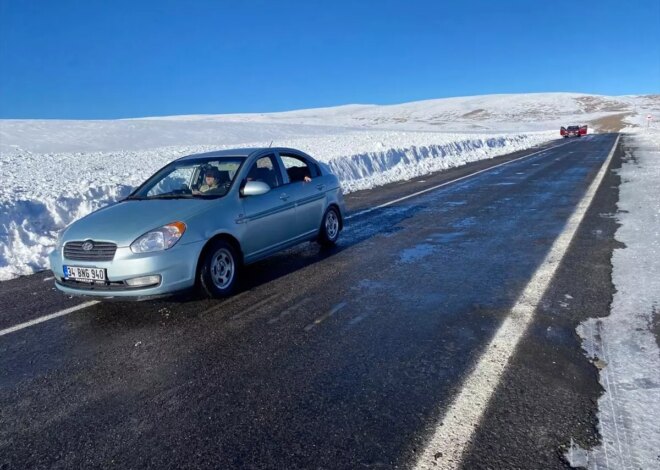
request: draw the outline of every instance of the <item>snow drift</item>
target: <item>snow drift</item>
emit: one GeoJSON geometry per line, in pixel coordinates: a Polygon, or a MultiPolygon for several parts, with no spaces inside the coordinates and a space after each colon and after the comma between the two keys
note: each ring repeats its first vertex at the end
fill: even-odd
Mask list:
{"type": "MultiPolygon", "coordinates": [[[[5,184],[0,190],[0,281],[47,268],[47,256],[55,243],[58,232],[72,222],[97,209],[122,198],[163,165],[183,155],[228,147],[214,146],[173,147],[142,151],[58,153],[37,154],[31,153],[15,153],[0,157],[0,167],[5,184]]],[[[340,134],[280,141],[280,145],[300,148],[328,164],[339,177],[346,192],[369,188],[486,158],[530,147],[549,139],[552,135],[544,132],[515,135],[471,135],[376,131],[340,134]]],[[[247,142],[245,146],[268,146],[268,142],[247,142]]]]}

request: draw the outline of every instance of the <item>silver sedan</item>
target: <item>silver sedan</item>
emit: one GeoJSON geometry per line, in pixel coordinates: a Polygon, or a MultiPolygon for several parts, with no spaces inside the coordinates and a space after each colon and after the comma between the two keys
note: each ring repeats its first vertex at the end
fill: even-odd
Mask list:
{"type": "Polygon", "coordinates": [[[62,232],[50,261],[57,288],[68,294],[109,298],[116,297],[142,299],[157,297],[196,287],[208,297],[226,297],[235,292],[242,267],[302,242],[315,240],[324,245],[334,245],[343,226],[344,202],[338,179],[328,168],[301,151],[285,148],[260,148],[227,150],[187,156],[172,162],[156,173],[124,200],[99,210],[73,223],[62,232]]]}

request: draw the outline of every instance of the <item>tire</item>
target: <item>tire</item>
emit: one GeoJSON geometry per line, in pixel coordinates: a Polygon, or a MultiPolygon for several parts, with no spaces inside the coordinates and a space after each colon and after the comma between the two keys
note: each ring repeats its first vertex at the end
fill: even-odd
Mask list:
{"type": "Polygon", "coordinates": [[[340,233],[340,219],[338,211],[335,207],[329,207],[326,211],[323,217],[319,233],[318,242],[320,245],[328,247],[335,245],[340,233]]]}
{"type": "Polygon", "coordinates": [[[199,278],[199,284],[201,293],[208,298],[224,298],[232,295],[236,291],[239,279],[240,263],[240,259],[235,248],[231,244],[224,240],[216,240],[207,249],[200,265],[199,278]]]}

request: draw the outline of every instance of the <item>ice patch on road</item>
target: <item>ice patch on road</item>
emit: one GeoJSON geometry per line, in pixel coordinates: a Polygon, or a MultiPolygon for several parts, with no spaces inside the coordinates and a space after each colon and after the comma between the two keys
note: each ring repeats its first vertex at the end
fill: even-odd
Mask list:
{"type": "Polygon", "coordinates": [[[434,246],[429,244],[419,244],[414,247],[403,250],[400,255],[400,263],[414,263],[430,255],[434,251],[434,246]]]}
{"type": "Polygon", "coordinates": [[[652,328],[654,317],[660,309],[660,192],[656,190],[660,177],[660,130],[652,129],[627,137],[626,142],[634,147],[634,159],[628,159],[621,168],[621,183],[618,220],[622,223],[615,236],[626,247],[614,251],[612,260],[613,268],[613,282],[616,289],[609,317],[587,320],[578,327],[585,351],[600,369],[600,382],[605,391],[598,402],[599,430],[602,437],[602,445],[588,452],[584,461],[584,454],[571,451],[565,455],[572,465],[596,469],[660,468],[660,351],[652,328]]]}

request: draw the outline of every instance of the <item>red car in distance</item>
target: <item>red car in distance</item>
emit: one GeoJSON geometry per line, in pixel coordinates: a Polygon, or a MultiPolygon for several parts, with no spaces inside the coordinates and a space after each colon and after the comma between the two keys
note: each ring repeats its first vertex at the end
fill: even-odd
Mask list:
{"type": "Polygon", "coordinates": [[[565,138],[574,137],[580,137],[587,134],[587,124],[582,126],[575,126],[561,127],[560,131],[560,135],[565,138]]]}

